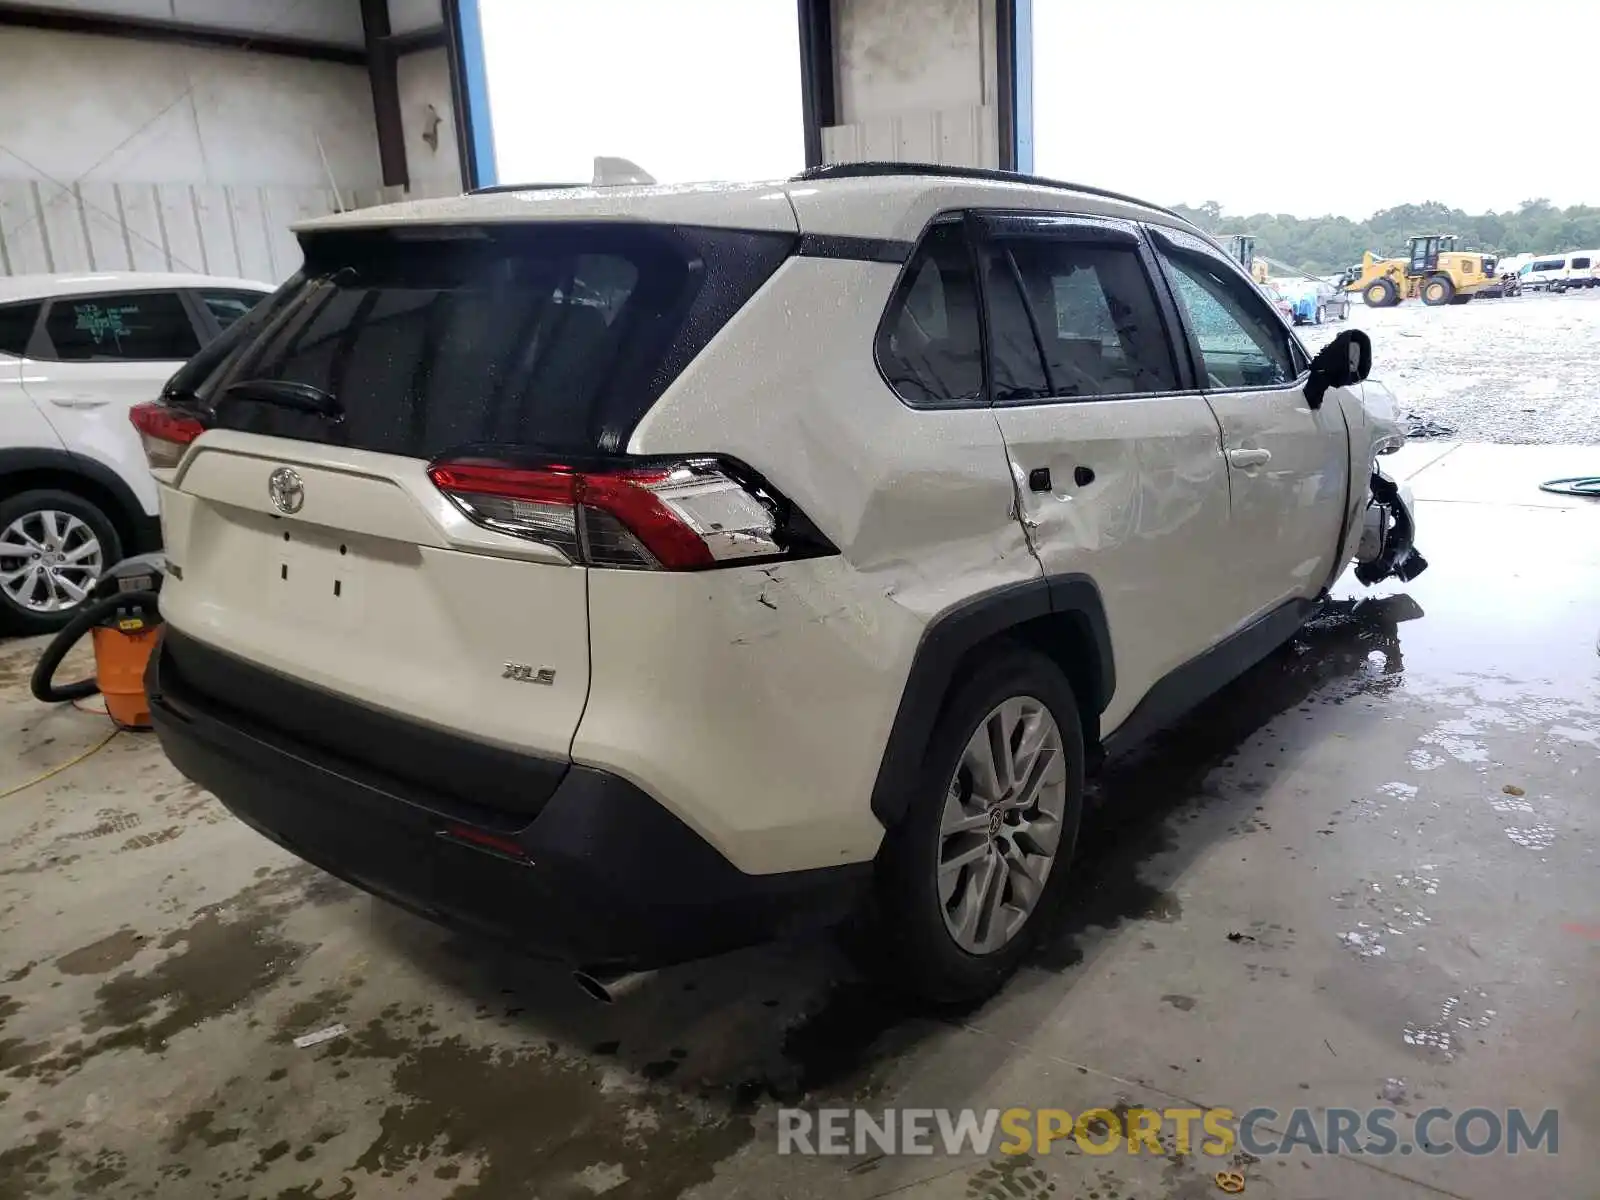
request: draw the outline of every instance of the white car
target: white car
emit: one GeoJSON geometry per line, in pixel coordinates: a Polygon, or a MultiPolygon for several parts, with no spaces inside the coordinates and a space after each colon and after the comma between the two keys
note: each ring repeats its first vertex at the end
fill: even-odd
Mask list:
{"type": "Polygon", "coordinates": [[[147,680],[154,721],[170,760],[252,826],[324,869],[444,922],[495,933],[571,965],[589,985],[864,911],[899,986],[945,1001],[985,995],[1015,967],[1064,890],[1089,768],[1184,711],[1290,637],[1352,560],[1367,580],[1419,572],[1408,502],[1372,463],[1401,440],[1390,399],[1363,401],[1371,343],[1351,330],[1313,360],[1236,263],[1176,214],[1109,193],[981,171],[856,164],[751,186],[582,188],[475,195],[365,210],[301,226],[306,276],[248,317],[228,354],[178,374],[164,403],[134,410],[160,484],[170,575],[162,595],[165,635],[147,680]]]}
{"type": "Polygon", "coordinates": [[[176,368],[272,289],[263,283],[194,275],[103,273],[82,275],[0,277],[0,633],[43,633],[64,624],[102,570],[124,556],[158,547],[157,493],[127,414],[134,404],[154,399],[176,368]]]}

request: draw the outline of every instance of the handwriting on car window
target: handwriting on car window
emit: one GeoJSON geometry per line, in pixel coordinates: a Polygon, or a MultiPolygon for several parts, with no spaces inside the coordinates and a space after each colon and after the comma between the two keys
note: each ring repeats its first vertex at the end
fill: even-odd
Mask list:
{"type": "Polygon", "coordinates": [[[87,332],[96,345],[103,345],[109,337],[120,351],[122,337],[133,332],[128,323],[128,317],[137,315],[137,306],[131,305],[109,307],[93,303],[74,305],[76,330],[87,332]]]}

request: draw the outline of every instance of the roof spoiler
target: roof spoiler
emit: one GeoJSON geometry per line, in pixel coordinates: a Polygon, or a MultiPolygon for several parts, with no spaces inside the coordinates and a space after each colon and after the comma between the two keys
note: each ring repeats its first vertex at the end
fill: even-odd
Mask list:
{"type": "Polygon", "coordinates": [[[649,173],[630,160],[618,157],[595,156],[594,161],[592,186],[651,185],[657,182],[649,173]]]}

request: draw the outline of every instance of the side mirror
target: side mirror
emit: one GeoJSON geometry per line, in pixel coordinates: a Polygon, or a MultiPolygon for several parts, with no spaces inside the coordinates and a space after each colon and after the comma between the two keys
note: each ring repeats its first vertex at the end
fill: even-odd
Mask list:
{"type": "Polygon", "coordinates": [[[1321,407],[1329,388],[1346,387],[1363,381],[1369,376],[1372,363],[1371,339],[1361,330],[1348,330],[1340,333],[1315,356],[1310,365],[1310,375],[1303,391],[1311,408],[1315,410],[1321,407]]]}

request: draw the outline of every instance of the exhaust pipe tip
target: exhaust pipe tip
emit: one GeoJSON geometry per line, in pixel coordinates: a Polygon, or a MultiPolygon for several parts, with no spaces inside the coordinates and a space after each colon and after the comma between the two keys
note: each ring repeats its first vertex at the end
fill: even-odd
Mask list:
{"type": "Polygon", "coordinates": [[[657,975],[656,971],[612,973],[602,972],[595,975],[581,969],[572,971],[572,978],[578,987],[598,1003],[611,1005],[637,990],[657,975]]]}

